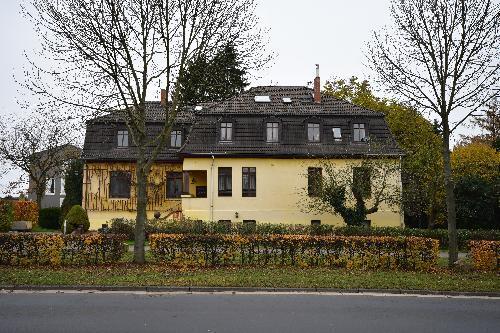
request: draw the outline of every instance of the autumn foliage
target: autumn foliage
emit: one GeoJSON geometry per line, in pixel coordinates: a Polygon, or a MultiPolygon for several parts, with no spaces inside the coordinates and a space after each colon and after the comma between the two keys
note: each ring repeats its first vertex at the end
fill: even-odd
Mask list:
{"type": "Polygon", "coordinates": [[[56,266],[66,264],[93,264],[110,263],[118,261],[125,252],[126,249],[124,244],[125,236],[113,235],[92,234],[63,236],[62,234],[50,233],[6,233],[0,235],[0,265],[45,265],[56,266]]]}
{"type": "Polygon", "coordinates": [[[478,270],[493,271],[493,270],[500,271],[500,241],[486,241],[470,241],[470,254],[472,261],[473,267],[478,270]]]}
{"type": "Polygon", "coordinates": [[[435,266],[438,258],[438,241],[433,239],[414,237],[360,237],[292,235],[229,235],[213,234],[201,235],[179,234],[152,234],[149,239],[152,254],[159,261],[184,267],[189,266],[251,265],[266,266],[333,267],[341,267],[349,269],[392,269],[429,270],[435,266]]]}
{"type": "Polygon", "coordinates": [[[14,217],[14,221],[31,221],[34,225],[38,223],[39,214],[39,210],[38,206],[36,202],[32,201],[18,200],[20,201],[14,201],[12,202],[14,217]]]}

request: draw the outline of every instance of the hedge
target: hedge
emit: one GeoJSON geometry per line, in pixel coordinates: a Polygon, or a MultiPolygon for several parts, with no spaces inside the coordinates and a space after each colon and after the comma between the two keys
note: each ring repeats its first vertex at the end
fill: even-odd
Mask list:
{"type": "Polygon", "coordinates": [[[54,233],[6,233],[0,235],[0,264],[5,265],[47,265],[54,266],[68,264],[96,264],[117,262],[122,257],[126,250],[124,242],[126,238],[124,235],[108,235],[96,234],[74,235],[65,235],[54,233]]]}
{"type": "Polygon", "coordinates": [[[37,224],[39,219],[39,209],[37,203],[33,201],[21,200],[11,201],[14,215],[14,221],[32,221],[33,226],[37,224]]]}
{"type": "Polygon", "coordinates": [[[59,207],[51,207],[49,208],[44,208],[40,210],[39,217],[39,226],[44,228],[51,229],[59,229],[60,227],[60,223],[59,225],[61,210],[59,207]]]}
{"type": "Polygon", "coordinates": [[[499,271],[500,269],[500,241],[470,241],[470,256],[472,260],[473,267],[478,270],[499,271]]]}
{"type": "Polygon", "coordinates": [[[10,202],[4,201],[0,201],[0,232],[7,232],[11,229],[13,218],[13,211],[12,206],[10,202]]]}
{"type": "Polygon", "coordinates": [[[269,265],[311,267],[317,266],[328,267],[338,267],[362,269],[373,269],[377,268],[388,269],[428,270],[434,267],[437,262],[439,245],[437,240],[415,237],[364,237],[284,235],[269,235],[265,236],[255,235],[225,235],[217,234],[201,235],[179,234],[151,234],[149,238],[150,250],[157,261],[175,265],[186,266],[254,265],[263,266],[269,265]]]}
{"type": "MultiPolygon", "coordinates": [[[[448,247],[448,232],[444,229],[420,229],[393,227],[353,227],[343,226],[341,227],[329,225],[312,226],[258,223],[254,226],[241,223],[232,223],[230,227],[214,222],[206,222],[187,220],[181,222],[177,221],[162,219],[155,219],[146,221],[145,230],[147,235],[155,233],[180,234],[231,234],[244,235],[248,234],[267,235],[285,234],[308,235],[322,235],[327,236],[331,235],[342,236],[408,236],[430,238],[438,240],[442,249],[448,247]]],[[[464,251],[468,251],[468,244],[470,240],[500,240],[500,230],[474,230],[458,229],[458,244],[460,249],[464,251]]],[[[129,240],[134,240],[134,232],[135,220],[125,219],[114,219],[108,222],[111,233],[122,234],[126,234],[129,240]]]]}

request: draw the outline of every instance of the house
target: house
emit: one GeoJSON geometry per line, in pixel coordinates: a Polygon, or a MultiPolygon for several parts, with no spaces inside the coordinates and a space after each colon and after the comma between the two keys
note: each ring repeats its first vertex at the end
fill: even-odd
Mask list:
{"type": "MultiPolygon", "coordinates": [[[[228,222],[311,223],[342,224],[341,218],[330,214],[314,215],[301,211],[299,203],[304,200],[300,189],[308,186],[308,174],[319,171],[318,165],[322,158],[332,159],[339,165],[368,156],[386,156],[398,162],[402,152],[397,146],[381,113],[375,112],[320,93],[320,80],[317,74],[313,89],[301,86],[272,86],[256,87],[226,101],[185,109],[178,116],[168,145],[164,147],[152,169],[148,186],[148,217],[158,212],[165,217],[183,216],[193,219],[228,222]],[[383,143],[374,146],[368,138],[383,143]]],[[[124,122],[117,112],[88,121],[82,157],[85,161],[83,192],[83,204],[94,228],[114,217],[135,218],[136,201],[134,184],[135,180],[134,148],[124,122]]],[[[371,216],[372,225],[387,226],[403,226],[402,214],[392,211],[387,207],[383,207],[371,216]]],[[[162,105],[158,102],[147,102],[147,125],[149,134],[157,132],[162,126],[162,105]]]]}
{"type": "MultiPolygon", "coordinates": [[[[57,207],[61,207],[63,201],[65,197],[64,185],[65,173],[64,166],[67,161],[80,158],[81,152],[81,148],[68,144],[66,145],[57,147],[57,156],[50,155],[51,160],[50,165],[56,164],[52,160],[57,160],[61,167],[51,167],[47,173],[48,175],[46,183],[46,189],[41,201],[41,208],[57,207]]],[[[29,181],[28,194],[28,199],[31,200],[36,201],[37,198],[35,186],[35,182],[30,177],[29,181]]],[[[48,151],[42,151],[37,153],[35,158],[43,160],[44,158],[48,158],[48,151]]],[[[38,163],[36,163],[33,167],[37,168],[38,163]]]]}

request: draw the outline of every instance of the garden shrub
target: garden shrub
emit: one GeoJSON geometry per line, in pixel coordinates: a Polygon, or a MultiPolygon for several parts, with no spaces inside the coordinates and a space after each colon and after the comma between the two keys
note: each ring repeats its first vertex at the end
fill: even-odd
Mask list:
{"type": "Polygon", "coordinates": [[[7,265],[48,265],[53,266],[69,264],[93,264],[110,263],[119,261],[125,252],[126,248],[124,242],[126,237],[122,235],[87,234],[83,235],[65,235],[53,233],[7,233],[5,234],[0,234],[0,264],[7,265]]]}
{"type": "MultiPolygon", "coordinates": [[[[78,225],[83,225],[83,230],[87,232],[90,227],[90,224],[87,213],[80,205],[74,205],[70,210],[66,216],[65,219],[67,223],[66,228],[66,233],[69,234],[75,229],[76,229],[78,225]]],[[[64,227],[64,223],[61,227],[63,229],[64,227]]]]}
{"type": "Polygon", "coordinates": [[[39,211],[37,203],[33,201],[21,200],[17,201],[12,202],[14,218],[14,221],[32,221],[33,226],[37,224],[39,219],[39,211]]]}
{"type": "Polygon", "coordinates": [[[12,205],[10,202],[6,201],[0,201],[0,232],[6,232],[10,231],[13,219],[13,212],[12,205]]]}
{"type": "Polygon", "coordinates": [[[276,265],[308,267],[316,266],[327,267],[339,267],[361,269],[397,269],[428,270],[434,267],[437,262],[439,245],[437,240],[417,237],[370,237],[354,236],[350,237],[336,236],[284,235],[232,235],[210,234],[203,235],[183,234],[152,234],[149,238],[150,249],[156,260],[176,265],[185,266],[253,265],[263,266],[276,265]]]}
{"type": "MultiPolygon", "coordinates": [[[[215,222],[205,222],[193,220],[188,220],[178,221],[163,219],[154,219],[146,221],[145,228],[147,235],[155,233],[204,235],[205,234],[229,234],[244,235],[248,234],[263,235],[298,235],[351,236],[390,236],[394,237],[401,236],[406,236],[430,238],[438,240],[442,249],[448,248],[448,231],[445,229],[422,229],[391,227],[360,227],[324,225],[315,226],[294,224],[296,225],[258,223],[250,229],[243,223],[232,223],[230,229],[215,222]]],[[[458,245],[461,250],[468,250],[468,244],[470,240],[500,240],[500,230],[475,230],[459,229],[457,232],[458,245]]],[[[129,240],[134,240],[134,235],[135,219],[114,219],[109,222],[111,233],[126,234],[129,240]]]]}
{"type": "Polygon", "coordinates": [[[470,256],[472,260],[473,267],[478,270],[495,271],[493,270],[500,271],[500,241],[471,241],[469,245],[470,245],[470,256]]]}
{"type": "Polygon", "coordinates": [[[61,209],[58,207],[53,207],[49,208],[44,208],[40,210],[39,217],[39,223],[40,227],[46,228],[49,229],[59,229],[60,227],[59,221],[60,219],[61,209]]]}

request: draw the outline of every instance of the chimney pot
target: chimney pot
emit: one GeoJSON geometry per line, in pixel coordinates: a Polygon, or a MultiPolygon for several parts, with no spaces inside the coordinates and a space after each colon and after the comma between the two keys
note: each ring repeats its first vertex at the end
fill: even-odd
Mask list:
{"type": "Polygon", "coordinates": [[[313,92],[314,100],[315,103],[321,103],[321,98],[320,83],[319,68],[319,64],[316,64],[316,76],[314,80],[314,88],[313,92]]]}
{"type": "Polygon", "coordinates": [[[161,93],[160,100],[161,105],[164,106],[166,105],[167,98],[167,94],[166,89],[161,89],[161,93]]]}

